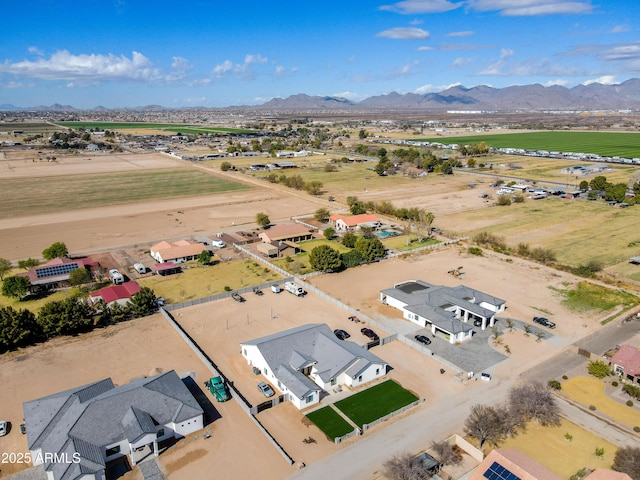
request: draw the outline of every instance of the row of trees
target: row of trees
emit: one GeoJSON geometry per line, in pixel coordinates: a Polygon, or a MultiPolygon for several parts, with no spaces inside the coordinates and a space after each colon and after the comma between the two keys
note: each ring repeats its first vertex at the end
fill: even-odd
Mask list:
{"type": "Polygon", "coordinates": [[[310,265],[314,270],[328,272],[334,272],[353,267],[366,263],[370,263],[382,258],[386,255],[384,246],[380,240],[376,238],[356,237],[353,233],[348,233],[344,235],[347,239],[346,244],[343,236],[343,244],[353,249],[348,252],[342,253],[328,245],[321,245],[312,249],[309,256],[309,261],[310,265]]]}
{"type": "Polygon", "coordinates": [[[153,291],[147,287],[143,287],[139,292],[132,296],[129,303],[123,306],[116,303],[107,306],[103,300],[91,305],[86,299],[79,296],[71,296],[63,300],[50,302],[44,305],[37,315],[26,309],[17,310],[11,307],[0,307],[0,353],[16,348],[30,345],[54,337],[64,335],[72,335],[89,331],[98,326],[104,326],[135,318],[153,314],[157,309],[157,300],[153,291]]]}
{"type": "Polygon", "coordinates": [[[304,190],[313,195],[320,195],[323,191],[323,183],[317,180],[313,180],[305,182],[301,175],[295,175],[288,177],[282,173],[279,177],[276,173],[270,173],[264,178],[271,183],[278,183],[297,190],[304,190]]]}
{"type": "Polygon", "coordinates": [[[604,192],[604,199],[608,201],[636,203],[640,200],[640,182],[636,182],[630,186],[636,197],[627,200],[626,193],[629,188],[627,184],[623,183],[614,184],[608,181],[605,176],[600,175],[595,177],[588,183],[585,179],[580,183],[579,188],[586,191],[589,187],[590,191],[588,195],[589,200],[596,200],[599,192],[604,192]]]}

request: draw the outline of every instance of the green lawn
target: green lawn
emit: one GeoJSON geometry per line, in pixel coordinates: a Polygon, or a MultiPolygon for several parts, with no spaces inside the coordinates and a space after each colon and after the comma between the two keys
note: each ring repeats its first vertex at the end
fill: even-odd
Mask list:
{"type": "Polygon", "coordinates": [[[186,197],[242,190],[251,188],[245,185],[217,177],[201,171],[186,169],[170,169],[133,172],[126,172],[58,177],[40,177],[0,179],[0,189],[5,199],[0,205],[0,218],[8,218],[37,213],[46,213],[137,202],[158,199],[186,197]]]}
{"type": "Polygon", "coordinates": [[[0,294],[0,307],[11,307],[16,310],[20,310],[25,309],[37,314],[42,307],[47,303],[57,301],[61,301],[68,297],[77,295],[80,292],[78,288],[67,289],[67,290],[52,292],[38,297],[34,299],[27,299],[20,301],[14,298],[9,298],[0,294]]]}
{"type": "Polygon", "coordinates": [[[346,434],[353,431],[353,427],[337,413],[334,409],[329,406],[326,406],[305,416],[321,429],[329,439],[333,440],[346,434]]]}
{"type": "Polygon", "coordinates": [[[635,158],[640,157],[640,135],[633,133],[605,132],[568,132],[547,131],[543,132],[501,134],[494,135],[490,134],[482,135],[445,138],[440,137],[423,139],[432,142],[448,142],[460,144],[467,144],[484,142],[489,145],[498,148],[506,147],[565,152],[577,152],[592,153],[607,156],[619,156],[627,158],[635,158]]]}
{"type": "Polygon", "coordinates": [[[384,382],[335,403],[335,406],[340,410],[356,424],[361,427],[366,423],[370,423],[411,403],[419,398],[392,380],[388,380],[384,382]]]}

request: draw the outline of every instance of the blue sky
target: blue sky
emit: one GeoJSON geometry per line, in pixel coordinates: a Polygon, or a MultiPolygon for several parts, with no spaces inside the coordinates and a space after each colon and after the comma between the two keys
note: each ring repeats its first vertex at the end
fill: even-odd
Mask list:
{"type": "Polygon", "coordinates": [[[585,82],[618,83],[640,76],[640,7],[638,0],[388,0],[259,1],[193,0],[188,2],[128,0],[35,0],[27,3],[11,2],[4,6],[0,45],[0,102],[23,107],[59,103],[87,109],[100,105],[111,108],[159,104],[167,107],[251,105],[295,94],[342,96],[355,101],[392,92],[429,93],[457,84],[469,87],[483,84],[497,87],[534,83],[572,87],[585,82]]]}

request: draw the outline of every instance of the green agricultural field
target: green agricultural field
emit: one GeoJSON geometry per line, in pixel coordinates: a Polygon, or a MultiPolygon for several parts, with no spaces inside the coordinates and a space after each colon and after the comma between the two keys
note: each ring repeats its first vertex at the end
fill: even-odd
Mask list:
{"type": "Polygon", "coordinates": [[[566,132],[546,131],[542,132],[504,134],[491,135],[493,134],[445,138],[441,137],[418,139],[423,141],[438,142],[448,142],[462,144],[478,143],[483,142],[497,148],[506,148],[504,147],[566,152],[577,152],[592,153],[607,156],[618,156],[628,158],[640,158],[640,134],[636,133],[602,132],[566,132]]]}
{"type": "Polygon", "coordinates": [[[183,124],[159,123],[131,122],[59,122],[57,125],[68,128],[75,129],[83,129],[88,130],[92,129],[107,130],[122,130],[143,129],[164,130],[168,133],[176,133],[178,132],[188,134],[215,133],[250,133],[254,130],[217,127],[212,127],[198,126],[183,124]]]}
{"type": "Polygon", "coordinates": [[[226,285],[233,290],[263,283],[281,278],[280,275],[270,270],[265,271],[263,266],[248,260],[236,260],[208,266],[201,266],[194,261],[186,264],[182,273],[166,276],[155,275],[143,278],[138,281],[141,285],[151,288],[158,297],[164,297],[166,303],[177,303],[189,300],[206,297],[214,294],[223,292],[226,285]]]}
{"type": "Polygon", "coordinates": [[[345,420],[330,406],[326,406],[305,416],[321,429],[329,439],[333,440],[338,437],[340,437],[354,430],[354,428],[345,420]]]}
{"type": "Polygon", "coordinates": [[[593,260],[601,262],[605,265],[612,265],[638,254],[638,247],[634,246],[633,241],[640,240],[640,216],[635,207],[625,209],[609,206],[603,201],[569,200],[553,197],[538,201],[528,200],[521,204],[515,204],[505,207],[496,206],[450,215],[440,221],[441,226],[462,236],[472,237],[481,232],[485,231],[504,237],[506,244],[515,248],[519,242],[527,243],[532,248],[539,247],[550,248],[556,255],[558,263],[575,267],[593,260]]]}
{"type": "Polygon", "coordinates": [[[5,200],[0,205],[0,218],[8,218],[37,213],[46,213],[87,208],[130,203],[149,200],[196,196],[248,189],[248,186],[214,176],[201,171],[175,169],[171,170],[158,170],[87,175],[74,175],[63,177],[47,177],[0,179],[0,189],[5,200]]]}
{"type": "Polygon", "coordinates": [[[392,380],[388,380],[384,382],[335,403],[335,406],[356,424],[360,427],[366,423],[370,423],[384,416],[410,404],[418,399],[418,397],[392,380]]]}

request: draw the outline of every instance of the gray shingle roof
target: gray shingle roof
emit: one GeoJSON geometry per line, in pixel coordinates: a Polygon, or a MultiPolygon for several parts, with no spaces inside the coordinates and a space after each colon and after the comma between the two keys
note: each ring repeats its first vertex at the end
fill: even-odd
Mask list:
{"type": "Polygon", "coordinates": [[[297,370],[312,363],[317,374],[326,383],[348,369],[357,362],[359,366],[356,370],[361,371],[373,363],[383,366],[387,363],[367,350],[352,342],[337,339],[329,327],[325,324],[308,324],[242,343],[242,345],[253,345],[257,346],[271,370],[284,385],[299,398],[310,390],[318,390],[318,386],[297,370]],[[279,371],[283,378],[278,375],[279,371]]]}

